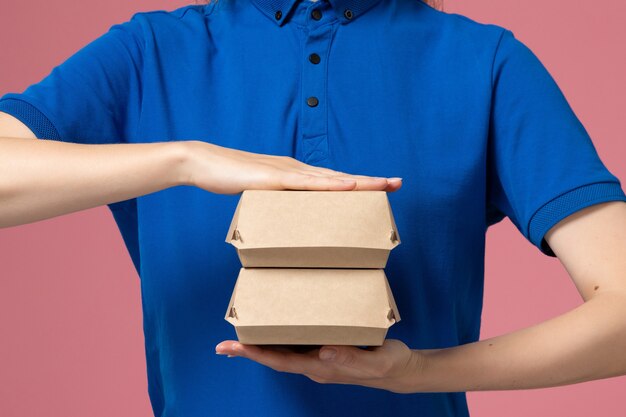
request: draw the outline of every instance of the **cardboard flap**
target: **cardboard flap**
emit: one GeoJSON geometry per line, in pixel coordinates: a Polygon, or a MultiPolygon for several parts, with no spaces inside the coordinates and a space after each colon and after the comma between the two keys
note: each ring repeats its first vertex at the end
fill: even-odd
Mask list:
{"type": "Polygon", "coordinates": [[[238,242],[240,238],[237,228],[239,213],[242,202],[242,198],[240,198],[236,207],[235,214],[234,212],[233,218],[229,227],[225,242],[230,243],[236,247],[239,247],[238,242]]]}
{"type": "Polygon", "coordinates": [[[390,203],[387,198],[388,212],[393,232],[392,233],[391,240],[393,245],[392,248],[395,247],[401,243],[401,240],[396,226],[395,221],[392,210],[391,209],[390,203]]]}
{"type": "Polygon", "coordinates": [[[234,307],[234,303],[236,295],[237,289],[237,283],[235,283],[235,286],[231,295],[231,296],[226,312],[225,316],[225,320],[234,325],[237,321],[237,317],[236,310],[234,307]]]}
{"type": "Polygon", "coordinates": [[[382,269],[330,269],[256,268],[250,269],[242,268],[225,317],[228,321],[237,326],[331,326],[387,328],[400,319],[384,273],[382,269]]]}
{"type": "Polygon", "coordinates": [[[390,324],[392,324],[401,321],[401,319],[400,314],[394,299],[388,280],[385,280],[385,285],[388,298],[390,304],[390,308],[388,314],[388,318],[394,322],[390,324]]]}
{"type": "MultiPolygon", "coordinates": [[[[334,248],[377,249],[389,251],[400,243],[398,232],[393,217],[386,192],[382,191],[294,191],[246,190],[242,194],[225,240],[241,250],[293,248],[334,248]]],[[[294,267],[303,266],[295,263],[294,267]]]]}

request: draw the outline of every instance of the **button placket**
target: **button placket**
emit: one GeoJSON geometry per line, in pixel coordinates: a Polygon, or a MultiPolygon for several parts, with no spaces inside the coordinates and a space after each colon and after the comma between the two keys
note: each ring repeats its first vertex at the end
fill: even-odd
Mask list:
{"type": "Polygon", "coordinates": [[[323,15],[333,11],[323,9],[320,11],[316,8],[310,12],[311,19],[307,23],[308,31],[304,44],[304,58],[302,76],[303,112],[302,117],[302,146],[304,162],[311,163],[322,161],[328,157],[327,116],[327,82],[326,78],[329,47],[336,25],[319,22],[323,15]]]}

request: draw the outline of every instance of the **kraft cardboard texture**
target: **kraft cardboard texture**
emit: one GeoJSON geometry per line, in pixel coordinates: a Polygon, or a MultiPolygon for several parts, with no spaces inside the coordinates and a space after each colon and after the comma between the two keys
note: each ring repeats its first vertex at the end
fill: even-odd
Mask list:
{"type": "Polygon", "coordinates": [[[389,327],[401,319],[388,282],[383,270],[390,252],[400,241],[386,193],[381,191],[324,192],[316,191],[259,191],[243,191],[225,240],[236,247],[243,266],[240,271],[224,318],[234,326],[240,342],[248,344],[319,345],[327,344],[369,346],[382,345],[389,327]]]}
{"type": "Polygon", "coordinates": [[[380,268],[388,262],[389,250],[362,248],[324,247],[303,247],[299,248],[277,248],[255,249],[240,249],[238,253],[243,267],[286,267],[298,265],[303,268],[380,268]]]}
{"type": "Polygon", "coordinates": [[[243,267],[311,267],[384,268],[390,251],[401,242],[389,204],[386,193],[382,191],[352,191],[348,192],[324,191],[259,191],[244,191],[241,197],[225,241],[236,247],[243,267]]]}

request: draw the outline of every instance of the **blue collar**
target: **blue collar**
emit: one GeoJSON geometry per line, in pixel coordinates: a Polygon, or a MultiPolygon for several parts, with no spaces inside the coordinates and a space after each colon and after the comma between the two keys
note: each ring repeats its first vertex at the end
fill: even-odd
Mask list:
{"type": "MultiPolygon", "coordinates": [[[[371,8],[381,0],[318,0],[319,3],[328,1],[335,11],[338,18],[343,25],[353,21],[371,8]]],[[[308,0],[251,0],[263,13],[278,25],[281,26],[296,4],[300,1],[310,1],[308,0]]]]}

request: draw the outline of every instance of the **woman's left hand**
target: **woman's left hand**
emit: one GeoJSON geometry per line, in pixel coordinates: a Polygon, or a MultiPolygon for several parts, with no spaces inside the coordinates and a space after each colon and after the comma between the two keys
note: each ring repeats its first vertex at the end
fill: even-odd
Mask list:
{"type": "Polygon", "coordinates": [[[245,345],[233,340],[223,341],[216,346],[216,353],[231,356],[241,356],[267,366],[277,371],[302,374],[314,381],[320,383],[352,384],[383,389],[398,393],[409,393],[416,392],[416,384],[423,366],[423,358],[418,351],[409,349],[404,343],[398,340],[388,339],[380,346],[362,349],[354,346],[323,346],[304,353],[297,353],[288,347],[274,347],[254,345],[245,345]]]}

